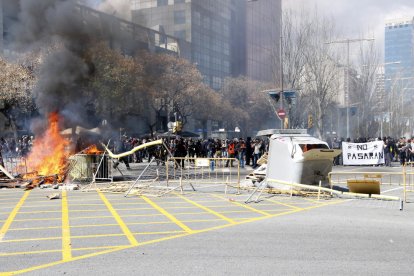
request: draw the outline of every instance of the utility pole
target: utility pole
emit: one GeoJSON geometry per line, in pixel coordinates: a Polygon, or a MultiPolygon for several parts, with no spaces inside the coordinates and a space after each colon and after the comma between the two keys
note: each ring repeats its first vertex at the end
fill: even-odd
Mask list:
{"type": "Polygon", "coordinates": [[[341,44],[346,43],[347,45],[347,61],[346,78],[345,85],[346,83],[345,96],[346,116],[346,138],[350,138],[349,127],[349,81],[350,61],[350,43],[365,41],[373,41],[376,39],[372,38],[360,38],[358,39],[348,39],[325,42],[325,44],[341,44]]]}

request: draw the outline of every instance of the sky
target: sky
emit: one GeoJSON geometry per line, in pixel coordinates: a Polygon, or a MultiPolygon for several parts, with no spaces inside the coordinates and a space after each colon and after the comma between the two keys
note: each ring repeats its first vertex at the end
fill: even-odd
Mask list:
{"type": "Polygon", "coordinates": [[[345,38],[374,37],[377,45],[383,47],[384,29],[385,20],[403,17],[414,17],[414,0],[282,0],[283,9],[291,9],[299,11],[304,7],[307,9],[312,9],[316,7],[318,9],[318,13],[326,15],[335,19],[337,24],[340,28],[345,38]]]}

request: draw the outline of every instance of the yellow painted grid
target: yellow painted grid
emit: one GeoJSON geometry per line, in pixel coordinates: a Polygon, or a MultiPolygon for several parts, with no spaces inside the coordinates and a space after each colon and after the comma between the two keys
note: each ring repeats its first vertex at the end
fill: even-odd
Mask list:
{"type": "MultiPolygon", "coordinates": [[[[293,202],[288,198],[279,197],[275,198],[268,198],[260,204],[248,205],[241,203],[244,198],[236,195],[230,200],[222,195],[210,193],[197,194],[191,193],[184,195],[176,194],[175,197],[151,199],[147,197],[123,199],[118,196],[99,193],[81,194],[74,192],[62,192],[61,210],[47,210],[51,205],[44,195],[33,192],[25,192],[22,196],[21,192],[8,192],[4,194],[0,193],[0,202],[15,204],[13,210],[8,213],[7,219],[0,221],[0,243],[10,244],[14,243],[23,245],[35,241],[39,242],[46,241],[61,240],[61,248],[56,248],[45,250],[4,252],[0,252],[0,258],[5,257],[51,253],[61,254],[61,259],[55,262],[22,268],[16,271],[2,272],[0,267],[0,275],[14,275],[112,252],[171,239],[205,232],[268,218],[290,214],[340,202],[339,200],[317,201],[310,200],[298,202],[293,202]],[[81,239],[98,239],[104,237],[125,237],[128,243],[110,246],[100,246],[72,248],[72,242],[81,239]],[[50,236],[19,238],[8,238],[8,233],[21,233],[29,231],[46,231],[52,229],[61,229],[61,236],[50,236]],[[106,227],[119,227],[120,231],[115,233],[79,235],[75,235],[71,232],[76,229],[87,229],[92,231],[106,227]],[[46,221],[53,221],[60,222],[60,225],[47,226],[24,227],[20,225],[13,227],[13,223],[28,222],[42,223],[46,221]],[[73,224],[79,219],[111,219],[114,221],[94,224],[73,224]],[[218,225],[210,226],[197,230],[190,228],[191,223],[218,223],[218,225]],[[130,228],[134,226],[150,226],[155,229],[149,231],[134,231],[130,228]],[[175,225],[178,230],[160,231],[161,225],[175,225]],[[36,214],[53,216],[51,217],[37,217],[21,218],[17,215],[36,215],[36,214]],[[125,210],[134,212],[136,210],[146,212],[142,214],[124,214],[125,210]],[[143,241],[138,237],[155,235],[156,238],[143,241]],[[93,215],[93,212],[107,211],[108,215],[93,215]],[[9,198],[17,195],[21,196],[17,203],[9,198]],[[208,219],[198,215],[209,215],[208,219]],[[82,256],[82,252],[90,252],[95,251],[82,256]],[[73,252],[81,253],[74,257],[73,252]],[[182,216],[191,216],[183,220],[182,216]],[[133,222],[127,221],[133,217],[133,222]],[[146,221],[141,219],[150,218],[146,221]]],[[[24,262],[20,263],[24,266],[24,262]]]]}

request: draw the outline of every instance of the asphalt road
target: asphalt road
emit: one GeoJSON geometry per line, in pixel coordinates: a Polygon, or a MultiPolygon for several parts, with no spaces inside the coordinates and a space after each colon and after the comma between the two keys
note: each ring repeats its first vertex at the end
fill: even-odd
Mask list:
{"type": "MultiPolygon", "coordinates": [[[[259,203],[244,204],[247,194],[237,196],[214,192],[187,192],[159,198],[124,197],[118,194],[71,191],[66,192],[60,200],[48,200],[44,197],[52,191],[34,190],[28,193],[18,190],[0,190],[0,232],[4,234],[0,239],[0,276],[24,273],[32,275],[248,275],[413,275],[414,263],[411,259],[414,241],[413,203],[405,203],[404,210],[399,211],[399,202],[355,199],[323,199],[282,196],[264,196],[259,203]]],[[[376,172],[399,172],[402,168],[366,167],[335,167],[333,171],[376,172]]],[[[400,181],[393,177],[391,183],[384,183],[380,188],[389,195],[402,196],[402,187],[400,181]]]]}

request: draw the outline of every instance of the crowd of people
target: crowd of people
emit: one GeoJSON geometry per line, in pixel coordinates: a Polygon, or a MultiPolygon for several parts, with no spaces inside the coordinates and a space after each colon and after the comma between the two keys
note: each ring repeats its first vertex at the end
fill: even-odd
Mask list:
{"type": "MultiPolygon", "coordinates": [[[[232,158],[237,159],[242,169],[247,165],[256,168],[257,162],[267,149],[268,145],[267,141],[260,139],[251,139],[249,136],[246,140],[242,138],[228,139],[206,139],[184,138],[164,139],[164,145],[168,148],[160,147],[150,147],[135,152],[135,154],[120,160],[129,168],[129,163],[134,162],[139,163],[145,160],[151,161],[152,157],[157,157],[158,160],[164,160],[170,151],[171,155],[178,158],[189,157],[190,159],[195,158],[229,158],[226,163],[226,166],[234,166],[232,158]]],[[[151,141],[151,139],[140,139],[123,136],[120,140],[115,142],[113,146],[114,151],[118,153],[130,150],[140,145],[151,141]]],[[[182,163],[185,161],[182,158],[182,163]]],[[[116,163],[115,167],[119,165],[116,163]]]]}
{"type": "MultiPolygon", "coordinates": [[[[149,147],[142,150],[136,151],[134,155],[129,156],[120,160],[130,169],[129,163],[140,163],[146,161],[150,161],[154,156],[158,161],[166,159],[170,152],[173,157],[206,158],[234,158],[238,160],[241,168],[243,168],[247,165],[255,168],[258,166],[257,162],[260,158],[268,149],[268,143],[267,139],[260,139],[247,137],[247,139],[240,138],[228,139],[224,139],[178,138],[164,138],[164,145],[168,148],[160,147],[149,147]]],[[[385,166],[391,166],[391,162],[399,162],[402,166],[407,162],[414,162],[414,137],[410,138],[402,137],[398,139],[394,139],[390,137],[376,138],[359,138],[354,140],[335,137],[327,141],[330,147],[334,149],[341,149],[343,142],[363,143],[375,141],[382,141],[384,144],[384,154],[385,166]]],[[[33,145],[34,137],[32,136],[24,135],[18,139],[0,137],[0,148],[1,156],[6,157],[25,157],[30,151],[33,145]]],[[[124,135],[120,139],[116,139],[112,146],[113,150],[118,153],[128,151],[135,147],[154,140],[129,137],[124,135]]],[[[341,155],[334,159],[334,165],[342,165],[341,155]]],[[[226,166],[234,166],[233,161],[226,162],[226,166]]],[[[116,167],[120,163],[114,163],[116,167]]]]}
{"type": "MultiPolygon", "coordinates": [[[[392,162],[398,162],[402,165],[405,165],[406,162],[414,162],[414,137],[411,138],[401,137],[397,139],[391,137],[365,138],[359,138],[352,141],[350,138],[346,139],[334,137],[332,140],[327,142],[330,143],[330,147],[334,149],[341,149],[342,145],[342,142],[363,143],[371,142],[376,141],[382,141],[384,144],[384,166],[392,166],[392,162]]],[[[339,156],[334,159],[334,165],[342,165],[341,157],[339,156]]]]}
{"type": "Polygon", "coordinates": [[[24,135],[19,139],[17,140],[13,138],[8,138],[0,137],[0,151],[3,157],[10,157],[25,156],[30,152],[33,145],[34,137],[32,136],[24,135]]]}

